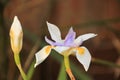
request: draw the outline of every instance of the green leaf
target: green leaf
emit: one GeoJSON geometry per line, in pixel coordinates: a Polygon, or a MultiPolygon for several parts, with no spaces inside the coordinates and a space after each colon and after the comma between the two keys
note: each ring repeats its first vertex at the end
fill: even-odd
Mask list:
{"type": "Polygon", "coordinates": [[[61,68],[59,72],[58,80],[66,80],[67,77],[65,76],[67,76],[66,73],[65,69],[64,62],[61,63],[61,68]]]}
{"type": "Polygon", "coordinates": [[[35,59],[30,66],[30,67],[27,74],[28,80],[31,80],[31,78],[34,72],[35,68],[34,69],[35,59]]]}

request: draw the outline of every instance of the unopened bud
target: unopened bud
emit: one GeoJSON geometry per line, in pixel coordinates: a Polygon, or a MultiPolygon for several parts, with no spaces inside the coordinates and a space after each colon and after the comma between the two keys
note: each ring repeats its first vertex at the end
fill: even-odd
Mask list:
{"type": "Polygon", "coordinates": [[[23,34],[22,27],[20,22],[17,17],[18,16],[15,16],[11,27],[10,31],[9,35],[10,34],[11,45],[12,49],[15,54],[17,53],[21,53],[20,52],[22,48],[23,36],[23,34]]]}

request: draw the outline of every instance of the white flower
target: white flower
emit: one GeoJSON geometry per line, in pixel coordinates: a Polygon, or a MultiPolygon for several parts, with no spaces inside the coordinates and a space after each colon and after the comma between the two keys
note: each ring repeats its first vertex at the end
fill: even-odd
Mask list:
{"type": "Polygon", "coordinates": [[[21,51],[22,47],[23,37],[23,33],[22,28],[20,22],[17,17],[18,16],[15,16],[10,30],[10,34],[11,46],[14,53],[19,53],[21,51]]]}
{"type": "Polygon", "coordinates": [[[85,41],[96,36],[96,34],[92,33],[90,33],[79,36],[75,39],[76,35],[76,32],[74,32],[72,26],[70,29],[67,35],[63,41],[61,38],[61,33],[58,27],[55,25],[47,22],[48,28],[49,31],[51,36],[52,40],[49,40],[46,36],[45,38],[46,42],[50,44],[48,47],[48,45],[46,46],[41,50],[35,54],[36,60],[36,62],[35,67],[41,63],[47,58],[51,51],[51,49],[53,49],[59,53],[64,56],[66,55],[69,56],[71,54],[76,54],[76,57],[81,64],[82,64],[86,71],[88,70],[91,60],[91,56],[87,48],[83,46],[80,47],[81,44],[85,41]],[[67,53],[64,52],[67,51],[67,53]]]}

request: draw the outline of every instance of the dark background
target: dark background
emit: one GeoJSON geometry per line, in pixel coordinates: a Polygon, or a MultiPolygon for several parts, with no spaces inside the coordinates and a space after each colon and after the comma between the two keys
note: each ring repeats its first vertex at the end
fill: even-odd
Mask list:
{"type": "MultiPolygon", "coordinates": [[[[62,37],[64,38],[67,33],[67,32],[71,26],[73,27],[77,34],[77,36],[82,34],[91,32],[96,34],[97,32],[98,36],[94,38],[83,43],[83,45],[87,47],[91,53],[92,57],[111,62],[115,63],[120,65],[120,56],[119,58],[120,52],[120,0],[0,0],[0,80],[17,80],[19,75],[19,72],[14,62],[13,58],[13,54],[10,47],[9,36],[9,30],[14,17],[16,14],[21,22],[21,23],[24,30],[24,41],[23,48],[21,52],[21,60],[23,65],[28,58],[27,58],[30,52],[38,40],[40,43],[35,52],[42,48],[43,44],[44,42],[45,44],[44,37],[45,35],[49,35],[47,30],[46,21],[48,21],[52,23],[57,25],[60,29],[62,33],[62,37]]],[[[98,62],[92,61],[90,68],[86,73],[83,68],[76,59],[76,58],[71,56],[71,61],[73,61],[80,69],[81,70],[92,78],[92,80],[119,80],[120,75],[120,69],[113,66],[109,66],[108,64],[102,64],[98,62]]],[[[32,80],[55,80],[57,79],[60,67],[60,63],[50,55],[45,61],[36,68],[34,74],[32,78],[32,80]]],[[[33,56],[32,55],[31,60],[35,57],[33,56]]],[[[24,69],[27,70],[29,66],[28,67],[24,69]]]]}

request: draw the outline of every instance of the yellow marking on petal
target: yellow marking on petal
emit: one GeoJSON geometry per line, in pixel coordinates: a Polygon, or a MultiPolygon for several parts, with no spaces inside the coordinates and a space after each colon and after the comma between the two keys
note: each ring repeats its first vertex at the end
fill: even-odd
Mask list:
{"type": "Polygon", "coordinates": [[[46,55],[47,54],[50,52],[51,48],[53,48],[53,46],[47,46],[47,47],[45,51],[46,55]]]}
{"type": "Polygon", "coordinates": [[[85,50],[85,49],[80,47],[76,49],[79,51],[77,52],[81,55],[84,54],[85,50]]]}
{"type": "Polygon", "coordinates": [[[11,29],[10,32],[11,47],[12,49],[15,54],[20,52],[22,48],[22,44],[23,36],[23,32],[22,31],[18,34],[20,35],[16,35],[13,29],[11,29]]]}

